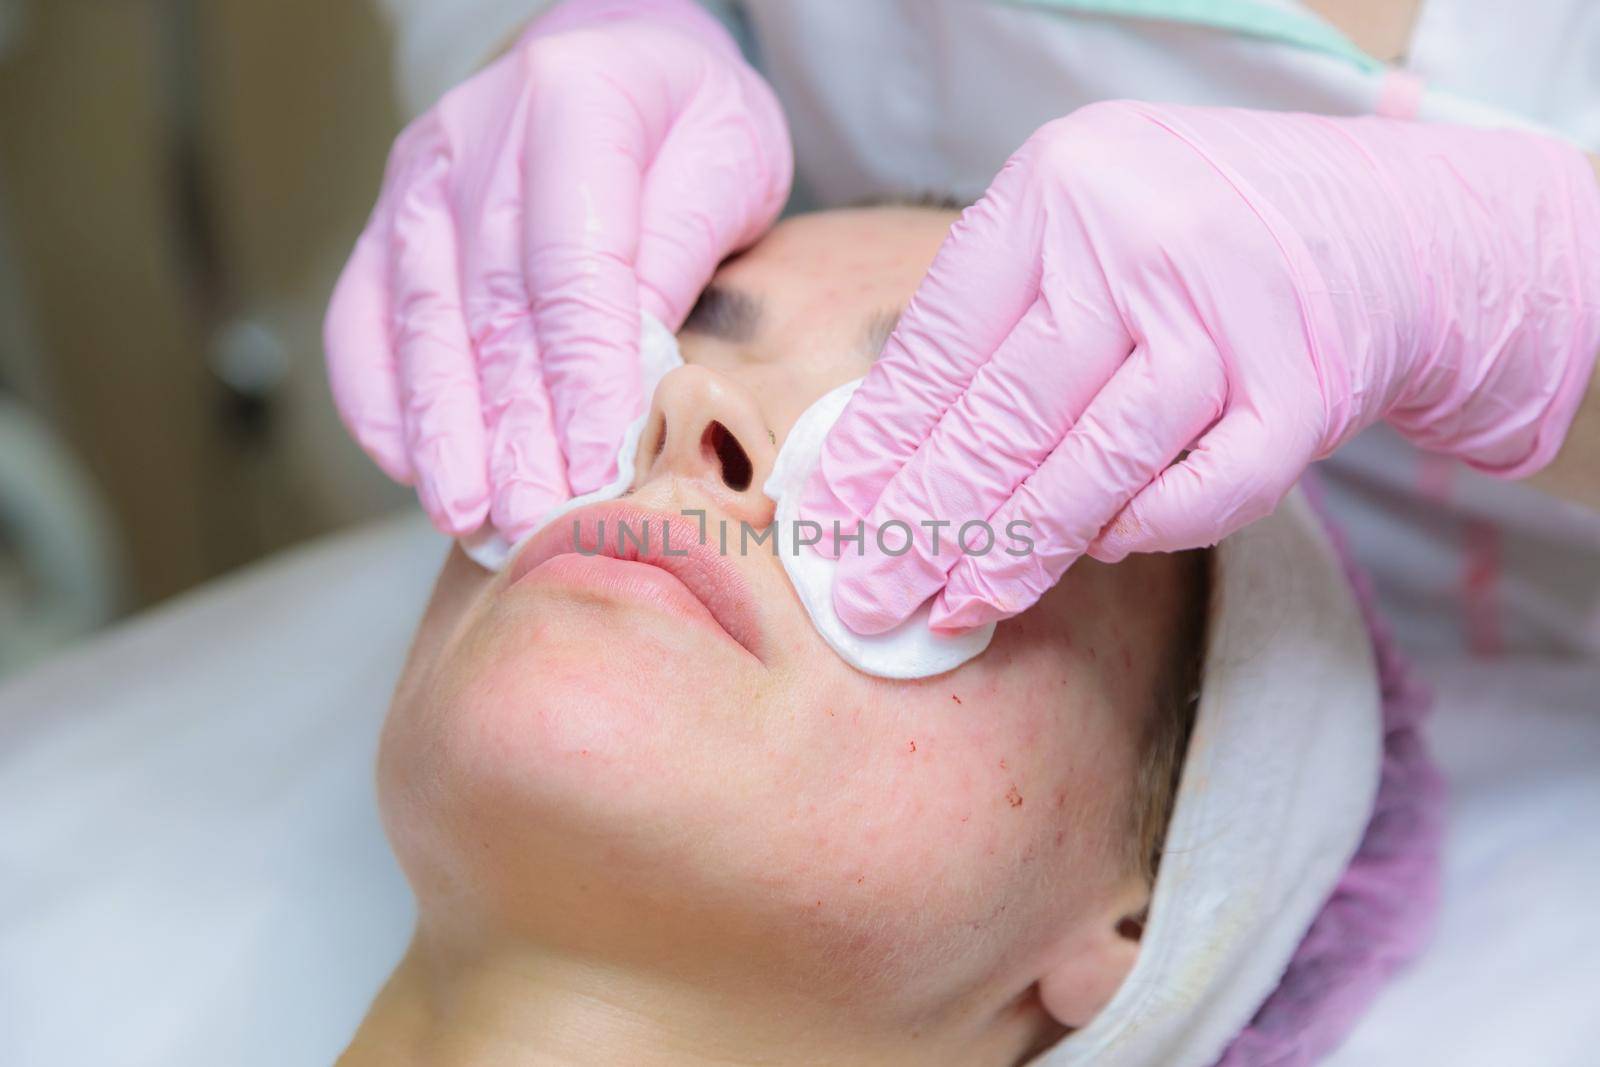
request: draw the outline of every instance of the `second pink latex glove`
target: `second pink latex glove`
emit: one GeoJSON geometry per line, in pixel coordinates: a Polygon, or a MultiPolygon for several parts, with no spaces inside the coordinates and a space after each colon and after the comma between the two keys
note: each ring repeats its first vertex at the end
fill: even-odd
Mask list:
{"type": "Polygon", "coordinates": [[[865,550],[845,542],[833,593],[840,617],[863,634],[888,630],[934,594],[932,626],[970,627],[1023,611],[1085,553],[1113,562],[1128,553],[1205,546],[1272,510],[1309,463],[1382,418],[1420,445],[1509,478],[1532,473],[1555,456],[1600,349],[1600,190],[1587,160],[1578,151],[1536,135],[1397,122],[1116,102],[1091,106],[1039,129],[954,228],[877,364],[828,439],[801,513],[826,528],[866,520],[865,550]],[[872,532],[897,518],[918,534],[904,555],[879,551],[872,532]],[[962,552],[954,536],[972,520],[984,520],[999,539],[985,552],[985,531],[974,526],[962,552]],[[938,551],[925,524],[945,521],[938,551]]]}
{"type": "Polygon", "coordinates": [[[773,222],[789,194],[793,160],[788,131],[776,98],[719,24],[689,0],[569,0],[535,22],[508,54],[450,93],[402,134],[391,155],[380,200],[337,286],[324,331],[335,404],[349,430],[388,475],[416,489],[434,525],[452,536],[476,531],[486,520],[513,541],[553,506],[610,480],[622,431],[643,407],[637,359],[641,308],[675,329],[722,258],[759,237],[773,222]]]}

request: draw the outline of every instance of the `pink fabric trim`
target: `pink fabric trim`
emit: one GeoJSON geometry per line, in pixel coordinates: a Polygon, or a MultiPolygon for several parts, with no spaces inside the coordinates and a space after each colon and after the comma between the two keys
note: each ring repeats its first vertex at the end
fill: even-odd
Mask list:
{"type": "MultiPolygon", "coordinates": [[[[1474,657],[1495,657],[1503,653],[1504,639],[1500,589],[1503,573],[1501,532],[1495,524],[1481,519],[1460,519],[1461,557],[1452,594],[1462,622],[1462,642],[1474,657]]],[[[1447,505],[1453,499],[1457,472],[1462,468],[1455,459],[1436,453],[1418,453],[1415,467],[1415,488],[1420,497],[1447,505]]]]}
{"type": "Polygon", "coordinates": [[[1425,81],[1417,74],[1402,69],[1391,69],[1385,75],[1379,87],[1379,95],[1373,110],[1376,115],[1393,119],[1412,120],[1417,118],[1425,88],[1425,81]]]}
{"type": "Polygon", "coordinates": [[[1431,693],[1410,675],[1377,611],[1370,583],[1353,559],[1341,531],[1329,520],[1313,475],[1301,482],[1327,529],[1364,614],[1376,654],[1385,718],[1385,752],[1374,812],[1356,856],[1302,942],[1277,988],[1218,1062],[1218,1067],[1307,1067],[1340,1045],[1387,980],[1425,946],[1437,911],[1445,794],[1443,779],[1429,755],[1420,728],[1432,705],[1431,693]]]}

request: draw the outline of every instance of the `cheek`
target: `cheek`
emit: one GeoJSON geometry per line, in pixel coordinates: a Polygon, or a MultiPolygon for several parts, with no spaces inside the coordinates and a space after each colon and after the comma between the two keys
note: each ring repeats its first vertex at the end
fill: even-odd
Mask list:
{"type": "Polygon", "coordinates": [[[958,674],[909,687],[868,684],[846,688],[843,702],[809,707],[803,749],[815,757],[808,769],[788,760],[791,783],[774,793],[775,828],[752,875],[773,904],[827,945],[856,980],[875,976],[895,983],[949,981],[995,965],[1025,931],[1042,936],[1048,922],[1109,873],[1105,780],[1116,771],[1062,741],[1059,693],[1050,703],[1025,703],[1041,694],[991,676],[958,674]]]}
{"type": "Polygon", "coordinates": [[[717,759],[748,729],[748,718],[720,712],[749,700],[749,684],[721,650],[709,650],[702,634],[669,625],[619,625],[614,611],[566,605],[559,610],[503,620],[472,635],[452,658],[452,674],[437,692],[436,737],[439,749],[431,758],[482,805],[534,810],[578,795],[591,805],[647,800],[651,790],[667,779],[694,779],[697,750],[717,759]],[[626,648],[619,647],[618,634],[626,634],[626,648]]]}
{"type": "Polygon", "coordinates": [[[1076,777],[1074,767],[1049,766],[1038,744],[1038,724],[1004,716],[900,715],[895,722],[858,730],[831,749],[826,780],[831,789],[801,793],[807,807],[792,812],[797,821],[809,815],[814,835],[805,843],[807,863],[829,862],[842,873],[854,868],[871,869],[878,879],[898,878],[910,884],[925,883],[935,871],[943,882],[990,882],[994,872],[1029,862],[1035,857],[1027,846],[1037,837],[1040,820],[1053,822],[1066,807],[1071,792],[1062,782],[1076,777]]]}
{"type": "Polygon", "coordinates": [[[1131,731],[1097,679],[1050,648],[1037,655],[1000,645],[986,661],[902,692],[892,714],[849,730],[836,765],[852,782],[811,813],[810,855],[829,862],[826,885],[834,886],[834,897],[818,892],[819,908],[874,913],[891,933],[906,934],[906,922],[919,929],[900,944],[919,944],[924,958],[960,958],[990,951],[995,966],[1017,945],[1041,943],[1065,919],[1122,880],[1128,798],[1133,771],[1131,731]]]}

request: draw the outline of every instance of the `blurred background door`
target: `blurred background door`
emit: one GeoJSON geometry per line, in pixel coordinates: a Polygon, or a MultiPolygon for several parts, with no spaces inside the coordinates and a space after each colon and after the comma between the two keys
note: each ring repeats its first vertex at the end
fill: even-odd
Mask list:
{"type": "Polygon", "coordinates": [[[328,292],[375,196],[388,146],[398,131],[385,29],[369,3],[347,0],[0,0],[0,672],[115,614],[145,606],[283,546],[405,503],[408,494],[388,484],[342,434],[321,368],[320,320],[328,292]]]}

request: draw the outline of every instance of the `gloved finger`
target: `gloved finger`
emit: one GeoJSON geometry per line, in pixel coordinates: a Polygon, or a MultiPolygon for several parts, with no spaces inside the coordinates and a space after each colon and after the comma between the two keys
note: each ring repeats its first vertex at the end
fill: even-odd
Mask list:
{"type": "Polygon", "coordinates": [[[1231,533],[1272,512],[1310,462],[1312,443],[1278,440],[1254,410],[1232,411],[1202,438],[1187,457],[1167,468],[1149,485],[1135,495],[1088,549],[1090,556],[1106,563],[1119,562],[1131,552],[1176,551],[1213,545],[1231,533]]]}
{"type": "Polygon", "coordinates": [[[1133,342],[1117,318],[1071,301],[1066,324],[1058,324],[1054,303],[1041,296],[932,431],[926,443],[891,480],[869,515],[862,553],[842,552],[835,582],[835,604],[842,621],[861,634],[880,633],[894,628],[944,585],[969,533],[975,545],[982,545],[984,532],[967,524],[989,519],[1048,457],[1130,353],[1133,342]],[[876,532],[897,519],[915,533],[905,554],[894,557],[878,550],[876,532]]]}
{"type": "Polygon", "coordinates": [[[480,388],[460,297],[456,229],[445,200],[449,159],[441,152],[421,155],[410,172],[409,193],[396,200],[391,246],[391,288],[393,293],[395,340],[407,449],[416,472],[419,498],[436,528],[453,537],[478,529],[488,513],[487,457],[480,388]]]}
{"type": "Polygon", "coordinates": [[[389,335],[388,263],[381,228],[387,221],[376,215],[358,242],[337,283],[324,322],[323,336],[331,391],[343,425],[386,475],[400,484],[410,484],[414,473],[406,449],[394,354],[389,335]]]}
{"type": "MultiPolygon", "coordinates": [[[[952,229],[879,358],[823,444],[817,468],[804,489],[799,515],[828,528],[834,520],[850,526],[870,513],[886,484],[923,444],[937,424],[1024,316],[1039,294],[1042,257],[1042,214],[1030,209],[1021,168],[1008,164],[982,199],[966,210],[952,229]]],[[[1063,247],[1060,256],[1071,262],[1075,250],[1063,247]]]]}
{"type": "Polygon", "coordinates": [[[664,139],[644,179],[636,270],[642,308],[676,331],[724,257],[754,242],[772,225],[787,198],[792,170],[787,135],[775,98],[760,79],[741,80],[731,72],[721,72],[728,84],[717,91],[699,94],[664,139]]]}
{"type": "Polygon", "coordinates": [[[526,144],[538,146],[538,155],[527,161],[525,272],[531,294],[542,367],[573,493],[597,490],[614,476],[617,450],[626,426],[643,408],[639,352],[639,295],[635,272],[642,173],[655,146],[644,128],[639,104],[609,97],[602,86],[575,108],[572,92],[540,91],[588,74],[559,61],[532,68],[537,81],[531,93],[526,144]]]}
{"type": "Polygon", "coordinates": [[[532,528],[546,512],[571,497],[564,461],[541,368],[522,251],[522,187],[514,154],[518,148],[508,143],[475,192],[465,214],[477,221],[471,239],[462,247],[464,308],[475,351],[485,410],[492,525],[513,543],[532,528]]]}
{"type": "Polygon", "coordinates": [[[1216,419],[1225,386],[1219,360],[1197,358],[1189,375],[1173,373],[1172,365],[1150,358],[1151,349],[1142,345],[1121,367],[1050,456],[991,518],[997,546],[986,554],[963,554],[949,573],[949,580],[931,610],[930,627],[949,630],[969,628],[1021,613],[1049,590],[1128,500],[1149,482],[1216,419]]]}
{"type": "Polygon", "coordinates": [[[724,255],[736,247],[724,233],[730,228],[715,216],[722,206],[736,203],[743,194],[738,185],[740,169],[735,160],[721,153],[704,153],[704,142],[690,143],[681,137],[668,136],[643,185],[636,277],[641,308],[676,332],[724,255]]]}

